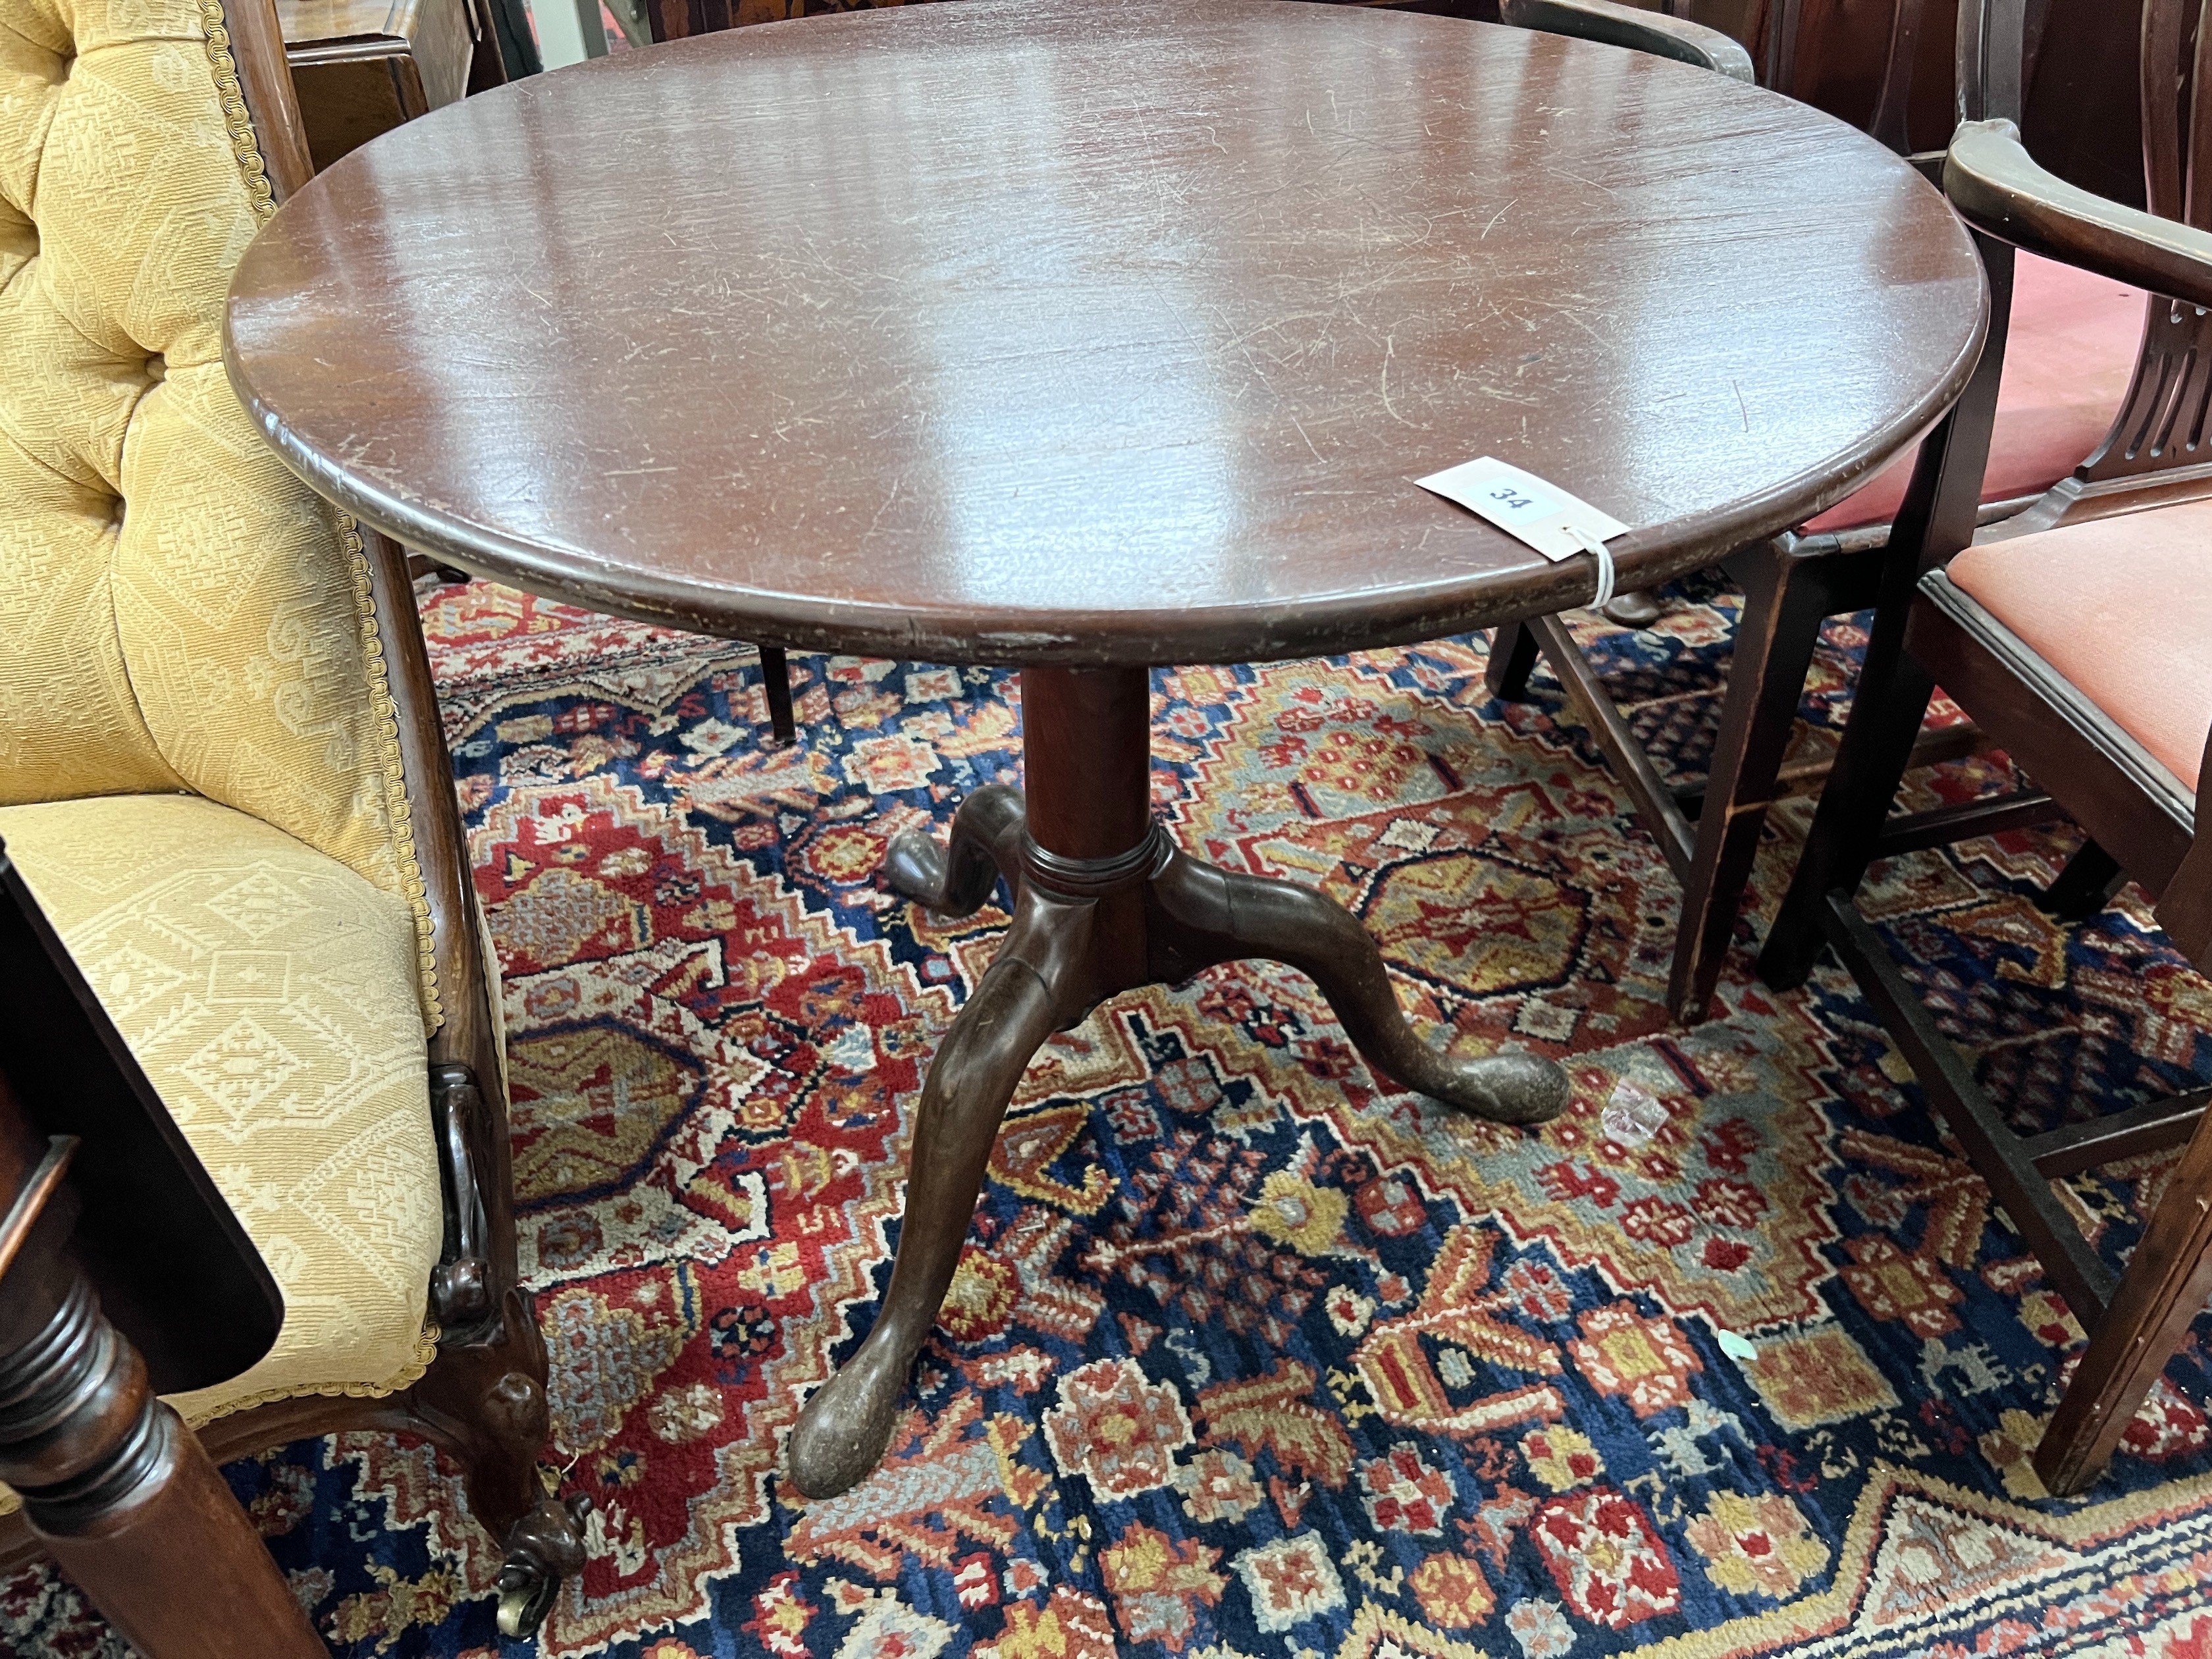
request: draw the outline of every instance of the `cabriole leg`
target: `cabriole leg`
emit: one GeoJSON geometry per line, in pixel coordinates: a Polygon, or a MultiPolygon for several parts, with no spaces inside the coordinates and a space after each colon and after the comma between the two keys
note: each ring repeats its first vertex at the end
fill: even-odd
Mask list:
{"type": "Polygon", "coordinates": [[[1003,1113],[1033,1054],[1069,1016],[1073,987],[1088,953],[1092,905],[1063,903],[1025,891],[1004,946],[959,1013],[929,1069],[915,1132],[903,1219],[892,1276],[874,1324],[860,1347],[807,1402],[789,1442],[793,1484],[810,1498],[830,1497],[850,1487],[874,1469],[890,1437],[913,1360],[933,1324],[955,1271],[1003,1113]]]}
{"type": "Polygon", "coordinates": [[[1021,792],[1006,785],[990,785],[976,791],[962,802],[952,822],[948,847],[924,833],[908,831],[892,839],[882,872],[891,888],[934,914],[956,918],[970,915],[989,898],[1002,874],[1017,893],[1020,885],[1020,844],[1025,821],[1021,792]]]}
{"type": "Polygon", "coordinates": [[[1148,761],[1149,681],[1143,668],[1024,671],[1022,684],[1026,798],[1002,787],[980,790],[960,807],[947,849],[924,836],[901,836],[886,855],[889,884],[931,908],[963,915],[980,906],[1002,873],[1016,890],[1013,921],[1000,953],[955,1020],[927,1078],[915,1134],[905,1212],[894,1270],[875,1323],[856,1352],[805,1405],[789,1443],[789,1470],[799,1491],[817,1499],[844,1492],[873,1470],[889,1440],[913,1360],[934,1322],[957,1263],[1001,1116],[1031,1056],[1054,1030],[1073,1025],[1102,999],[1152,981],[1177,981],[1209,963],[1255,955],[1279,958],[1313,976],[1363,1054],[1380,1071],[1465,1111],[1505,1122],[1540,1121],[1565,1109],[1569,1083],[1559,1066],[1522,1055],[1449,1058],[1419,1041],[1399,1009],[1379,952],[1354,917],[1317,893],[1285,883],[1230,874],[1179,855],[1151,820],[1148,761]]]}
{"type": "Polygon", "coordinates": [[[1479,1117],[1519,1125],[1543,1121],[1564,1111],[1571,1094],[1566,1073],[1555,1062],[1518,1053],[1461,1058],[1439,1053],[1415,1035],[1396,1000],[1378,948],[1358,919],[1321,893],[1294,884],[1227,872],[1176,854],[1150,885],[1153,976],[1173,981],[1213,963],[1254,957],[1280,961],[1313,978],[1357,1048],[1375,1069],[1431,1097],[1479,1117]]]}

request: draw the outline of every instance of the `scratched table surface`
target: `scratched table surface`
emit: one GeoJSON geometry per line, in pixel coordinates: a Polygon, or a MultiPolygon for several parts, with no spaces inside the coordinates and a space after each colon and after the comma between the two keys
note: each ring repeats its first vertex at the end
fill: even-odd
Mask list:
{"type": "Polygon", "coordinates": [[[1661,580],[1809,517],[1920,434],[1958,393],[1980,343],[1986,292],[1972,245],[1936,193],[1893,155],[1824,114],[1705,71],[1614,48],[1452,19],[1261,0],[965,0],[758,27],[661,46],[532,78],[437,111],[349,155],[284,205],[240,264],[227,319],[232,378],[283,453],[324,493],[402,540],[510,583],[653,622],[789,645],[951,661],[1073,665],[1249,660],[1406,642],[1587,601],[1595,576],[1587,555],[1556,566],[1411,481],[1487,453],[1551,479],[1632,526],[1614,545],[1624,586],[1661,580]]]}

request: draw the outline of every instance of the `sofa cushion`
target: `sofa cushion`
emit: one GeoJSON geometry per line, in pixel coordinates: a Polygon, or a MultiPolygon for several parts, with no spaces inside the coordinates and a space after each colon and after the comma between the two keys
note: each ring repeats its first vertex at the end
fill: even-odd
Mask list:
{"type": "MultiPolygon", "coordinates": [[[[1982,499],[1993,503],[2040,493],[2072,472],[2101,443],[2127,392],[2142,335],[2145,301],[2143,291],[2022,252],[2017,257],[2010,328],[1982,499]]],[[[1808,523],[1808,532],[1832,532],[1891,522],[1902,502],[1917,452],[1916,447],[1889,465],[1864,486],[1808,523]]]]}
{"type": "Polygon", "coordinates": [[[1951,581],[1982,605],[2193,792],[2212,725],[2212,500],[2109,518],[1969,548],[1947,567],[1951,581]]]}
{"type": "Polygon", "coordinates": [[[113,797],[0,808],[0,837],[161,1097],[271,1269],[286,1302],[275,1348],[242,1376],[173,1401],[194,1424],[275,1395],[390,1392],[411,1383],[431,1357],[424,1341],[428,1287],[442,1243],[441,1189],[428,1097],[428,1055],[416,1000],[414,922],[409,907],[339,863],[257,819],[198,798],[173,795],[113,797]]]}

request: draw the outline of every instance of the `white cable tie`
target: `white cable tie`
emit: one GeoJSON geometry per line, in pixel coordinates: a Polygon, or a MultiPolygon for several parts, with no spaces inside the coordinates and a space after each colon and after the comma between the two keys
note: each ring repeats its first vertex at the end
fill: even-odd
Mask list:
{"type": "Polygon", "coordinates": [[[1605,542],[1579,525],[1570,522],[1566,526],[1597,562],[1597,585],[1595,593],[1589,604],[1590,609],[1601,609],[1614,597],[1615,568],[1612,556],[1605,542]]]}

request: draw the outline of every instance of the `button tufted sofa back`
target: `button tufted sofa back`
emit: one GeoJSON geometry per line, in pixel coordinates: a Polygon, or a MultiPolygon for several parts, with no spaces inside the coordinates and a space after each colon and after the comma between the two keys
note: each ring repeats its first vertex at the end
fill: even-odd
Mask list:
{"type": "Polygon", "coordinates": [[[230,271],[270,205],[216,0],[0,0],[0,805],[122,793],[192,792],[256,817],[339,860],[426,917],[365,562],[352,527],[291,476],[258,438],[224,377],[219,328],[230,271]]]}

